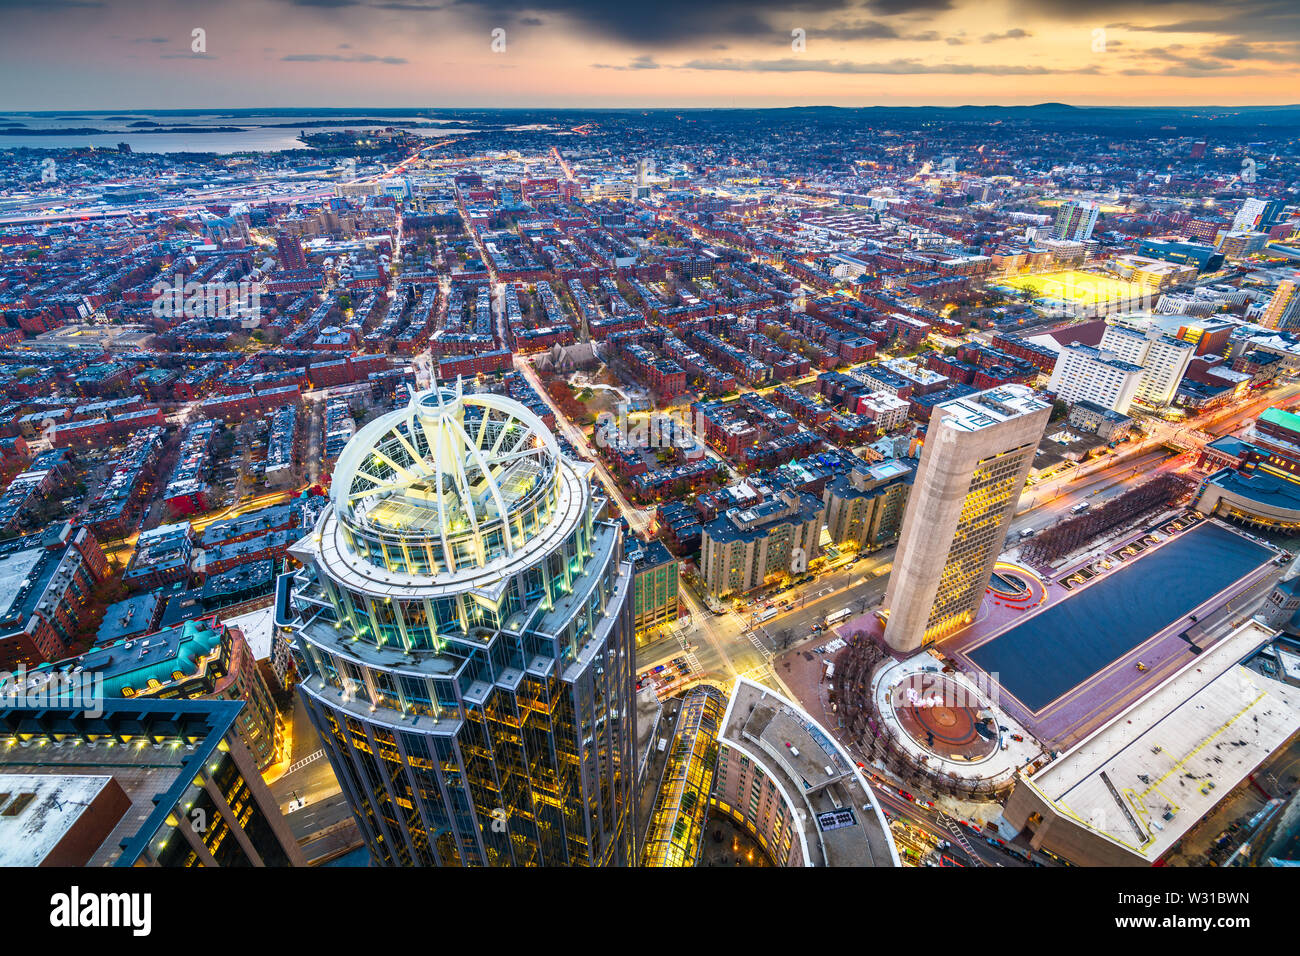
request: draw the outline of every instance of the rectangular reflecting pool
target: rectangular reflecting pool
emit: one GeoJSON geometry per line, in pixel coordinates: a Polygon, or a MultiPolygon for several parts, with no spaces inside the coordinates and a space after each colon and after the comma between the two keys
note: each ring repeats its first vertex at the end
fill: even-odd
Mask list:
{"type": "Polygon", "coordinates": [[[1035,713],[1137,646],[1191,612],[1202,603],[1274,557],[1275,552],[1221,526],[1205,522],[1148,553],[1135,558],[1083,589],[1062,599],[965,655],[979,667],[997,678],[1002,687],[1035,713]]]}

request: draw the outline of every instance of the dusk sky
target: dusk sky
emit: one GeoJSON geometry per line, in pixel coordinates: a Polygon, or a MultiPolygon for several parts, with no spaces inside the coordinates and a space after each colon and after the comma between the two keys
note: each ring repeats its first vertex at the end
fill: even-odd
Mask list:
{"type": "Polygon", "coordinates": [[[1021,104],[1056,101],[1078,104],[1229,105],[1295,103],[1300,85],[1300,4],[1292,0],[1215,0],[1211,2],[1100,0],[757,0],[713,3],[689,0],[654,3],[536,0],[524,4],[480,0],[0,0],[0,108],[13,110],[311,106],[486,107],[889,105],[1021,104]],[[206,53],[192,52],[194,30],[204,30],[206,53]],[[491,50],[495,28],[504,30],[504,52],[491,50]],[[793,30],[803,30],[804,48],[797,50],[793,30]]]}

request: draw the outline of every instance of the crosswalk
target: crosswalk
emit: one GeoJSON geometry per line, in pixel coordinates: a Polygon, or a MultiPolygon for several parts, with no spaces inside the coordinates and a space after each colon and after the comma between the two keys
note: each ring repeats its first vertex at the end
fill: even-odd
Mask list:
{"type": "Polygon", "coordinates": [[[297,761],[290,765],[286,771],[286,775],[301,769],[324,756],[326,751],[320,749],[297,761]]]}
{"type": "Polygon", "coordinates": [[[674,627],[673,631],[677,642],[684,652],[685,658],[693,674],[698,674],[702,673],[704,669],[691,647],[690,643],[686,640],[683,629],[674,627]]]}
{"type": "Polygon", "coordinates": [[[978,868],[986,865],[974,852],[972,847],[961,829],[960,825],[941,810],[937,815],[937,821],[947,832],[951,833],[958,844],[978,868]]]}

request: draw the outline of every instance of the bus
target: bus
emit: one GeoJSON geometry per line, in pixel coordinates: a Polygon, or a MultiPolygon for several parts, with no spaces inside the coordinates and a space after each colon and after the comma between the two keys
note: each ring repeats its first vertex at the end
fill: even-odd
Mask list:
{"type": "Polygon", "coordinates": [[[827,615],[826,620],[826,625],[829,626],[836,624],[848,618],[852,612],[850,608],[846,607],[827,615]]]}

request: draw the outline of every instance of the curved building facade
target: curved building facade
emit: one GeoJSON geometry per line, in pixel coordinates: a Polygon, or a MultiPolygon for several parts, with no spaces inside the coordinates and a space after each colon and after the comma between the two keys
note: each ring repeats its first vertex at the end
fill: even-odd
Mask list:
{"type": "Polygon", "coordinates": [[[1225,468],[1206,476],[1193,503],[1196,510],[1230,519],[1247,526],[1294,534],[1300,531],[1300,484],[1269,467],[1258,467],[1250,470],[1225,468]]]}
{"type": "Polygon", "coordinates": [[[600,508],[588,480],[590,465],[565,458],[540,418],[512,399],[443,388],[417,394],[408,406],[371,421],[353,437],[337,461],[329,503],[312,532],[290,551],[305,566],[293,575],[291,595],[295,652],[304,677],[299,690],[375,860],[386,865],[621,865],[633,863],[634,724],[631,565],[624,561],[619,525],[595,518],[600,508]]]}

